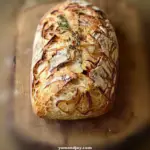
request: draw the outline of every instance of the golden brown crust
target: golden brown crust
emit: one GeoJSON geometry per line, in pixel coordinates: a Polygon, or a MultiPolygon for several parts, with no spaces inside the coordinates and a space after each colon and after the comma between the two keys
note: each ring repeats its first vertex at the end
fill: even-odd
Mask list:
{"type": "Polygon", "coordinates": [[[96,7],[86,2],[77,1],[71,0],[59,5],[44,15],[39,24],[36,32],[33,50],[33,55],[31,73],[31,95],[33,110],[40,117],[45,117],[53,119],[66,119],[68,120],[95,117],[103,114],[107,112],[112,104],[114,95],[117,75],[118,47],[117,39],[113,28],[109,21],[103,12],[96,7]]]}

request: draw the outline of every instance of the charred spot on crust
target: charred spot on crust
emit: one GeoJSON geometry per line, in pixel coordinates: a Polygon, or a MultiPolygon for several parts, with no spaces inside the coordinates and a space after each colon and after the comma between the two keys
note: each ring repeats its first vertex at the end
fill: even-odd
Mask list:
{"type": "Polygon", "coordinates": [[[85,70],[81,73],[87,76],[88,77],[93,81],[90,77],[89,75],[90,71],[91,70],[85,70]]]}
{"type": "Polygon", "coordinates": [[[85,75],[88,75],[88,71],[86,70],[85,69],[82,73],[85,75]]]}

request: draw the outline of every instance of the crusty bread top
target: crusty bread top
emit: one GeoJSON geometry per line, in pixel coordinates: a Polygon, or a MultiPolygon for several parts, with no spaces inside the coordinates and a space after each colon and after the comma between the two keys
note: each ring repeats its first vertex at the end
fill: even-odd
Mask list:
{"type": "Polygon", "coordinates": [[[52,111],[60,111],[64,116],[70,114],[77,112],[78,116],[92,114],[91,112],[97,111],[101,112],[111,102],[115,89],[117,72],[118,50],[118,45],[116,36],[113,28],[106,16],[100,9],[86,2],[77,0],[72,0],[59,5],[44,15],[39,24],[36,33],[33,50],[32,71],[32,103],[35,111],[38,116],[43,117],[47,116],[52,111]]]}

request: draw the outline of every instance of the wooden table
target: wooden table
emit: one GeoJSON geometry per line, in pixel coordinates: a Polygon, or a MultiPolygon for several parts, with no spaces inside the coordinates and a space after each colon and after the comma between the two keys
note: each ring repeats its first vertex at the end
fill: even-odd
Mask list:
{"type": "Polygon", "coordinates": [[[37,118],[32,112],[29,95],[29,75],[31,62],[32,46],[35,30],[39,20],[44,13],[54,4],[43,4],[21,11],[17,24],[18,26],[18,33],[16,45],[16,58],[15,91],[15,97],[10,106],[12,108],[9,114],[12,113],[12,118],[9,123],[11,123],[14,135],[19,139],[22,144],[24,143],[30,147],[35,144],[43,145],[45,148],[50,146],[55,147],[59,145],[77,145],[75,146],[87,145],[95,147],[101,147],[105,145],[117,143],[123,141],[127,136],[132,134],[138,129],[145,126],[149,121],[149,105],[148,78],[146,57],[144,52],[145,46],[143,40],[143,36],[138,16],[134,8],[123,1],[114,0],[110,1],[103,0],[99,1],[93,0],[93,3],[99,6],[108,14],[116,29],[120,47],[120,56],[119,83],[118,85],[116,102],[114,110],[105,116],[94,119],[79,121],[47,121],[37,118]]]}

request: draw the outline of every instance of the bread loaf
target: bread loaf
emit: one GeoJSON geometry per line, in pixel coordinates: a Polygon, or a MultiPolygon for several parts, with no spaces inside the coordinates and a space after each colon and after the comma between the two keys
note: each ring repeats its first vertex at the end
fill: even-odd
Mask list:
{"type": "Polygon", "coordinates": [[[79,0],[69,0],[57,6],[46,13],[40,21],[36,31],[34,42],[33,51],[31,73],[31,100],[34,112],[41,118],[58,119],[69,120],[89,118],[99,116],[108,112],[113,103],[115,91],[117,75],[118,53],[118,44],[115,32],[113,27],[104,12],[97,7],[85,1],[79,0]]]}

